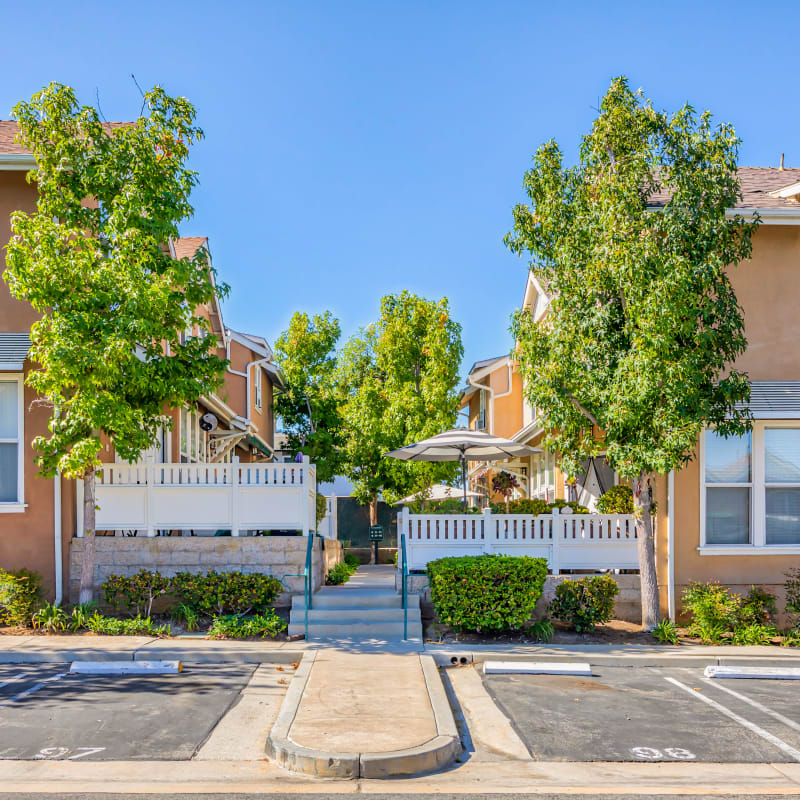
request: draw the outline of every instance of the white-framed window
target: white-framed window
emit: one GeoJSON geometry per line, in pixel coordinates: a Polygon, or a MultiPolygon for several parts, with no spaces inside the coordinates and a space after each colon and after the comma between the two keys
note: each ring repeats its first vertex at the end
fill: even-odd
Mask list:
{"type": "Polygon", "coordinates": [[[479,408],[478,415],[475,426],[476,430],[486,430],[486,419],[487,405],[486,400],[487,392],[481,388],[479,391],[479,408]]]}
{"type": "Polygon", "coordinates": [[[700,550],[705,553],[746,554],[758,549],[767,552],[779,552],[786,549],[800,553],[800,420],[758,420],[753,423],[752,431],[742,436],[724,438],[711,429],[703,432],[700,444],[700,550]]]}
{"type": "Polygon", "coordinates": [[[22,373],[10,375],[0,375],[0,512],[23,512],[24,508],[24,386],[22,373]]]}
{"type": "Polygon", "coordinates": [[[261,367],[257,365],[255,371],[254,382],[255,380],[255,408],[260,412],[262,408],[262,371],[261,367]]]}
{"type": "Polygon", "coordinates": [[[190,409],[182,408],[180,415],[179,441],[180,445],[180,463],[193,463],[205,460],[206,444],[206,434],[200,429],[199,422],[200,414],[196,408],[190,409]]]}
{"type": "Polygon", "coordinates": [[[549,502],[555,499],[555,485],[554,478],[555,456],[553,453],[545,452],[532,455],[532,462],[530,478],[530,497],[547,500],[549,502]]]}

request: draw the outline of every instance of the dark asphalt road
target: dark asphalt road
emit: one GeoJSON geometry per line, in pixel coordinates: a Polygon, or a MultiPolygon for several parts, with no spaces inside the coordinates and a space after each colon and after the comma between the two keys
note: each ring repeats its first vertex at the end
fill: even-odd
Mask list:
{"type": "Polygon", "coordinates": [[[257,665],[194,665],[175,676],[92,676],[68,674],[69,664],[22,665],[0,665],[0,759],[117,760],[179,760],[190,759],[235,700],[255,669],[257,665]]]}
{"type": "Polygon", "coordinates": [[[703,679],[702,669],[674,669],[598,667],[590,678],[546,675],[497,675],[483,676],[488,690],[537,759],[549,761],[639,761],[762,762],[800,762],[800,687],[797,681],[710,681],[703,679]]]}

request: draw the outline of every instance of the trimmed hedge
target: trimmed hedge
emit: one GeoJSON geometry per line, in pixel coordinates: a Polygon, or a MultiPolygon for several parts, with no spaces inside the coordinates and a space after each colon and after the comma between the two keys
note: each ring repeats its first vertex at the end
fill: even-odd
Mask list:
{"type": "Polygon", "coordinates": [[[620,591],[615,580],[606,575],[590,576],[576,580],[565,580],[556,586],[554,599],[551,603],[549,611],[552,617],[567,622],[577,633],[589,632],[598,624],[606,622],[612,618],[616,597],[620,591]]]}
{"type": "Polygon", "coordinates": [[[501,555],[481,555],[445,558],[429,562],[427,569],[431,590],[431,599],[440,621],[458,630],[471,631],[490,631],[519,630],[529,621],[535,606],[542,594],[547,571],[546,559],[525,556],[517,557],[501,555]]]}
{"type": "Polygon", "coordinates": [[[244,615],[248,613],[260,613],[265,611],[280,593],[283,587],[280,581],[272,576],[260,573],[245,573],[234,571],[221,573],[210,571],[205,575],[183,572],[177,573],[172,580],[172,592],[180,598],[182,602],[197,612],[210,616],[244,615]]]}

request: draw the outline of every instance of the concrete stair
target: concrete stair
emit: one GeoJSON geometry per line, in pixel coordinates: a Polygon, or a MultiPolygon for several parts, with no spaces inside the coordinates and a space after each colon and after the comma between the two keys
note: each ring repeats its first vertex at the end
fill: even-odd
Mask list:
{"type": "MultiPolygon", "coordinates": [[[[404,615],[401,596],[394,589],[394,567],[361,567],[348,583],[341,586],[324,587],[313,596],[311,606],[308,612],[308,638],[365,641],[403,641],[404,615]]],[[[409,641],[422,642],[422,627],[418,595],[408,595],[407,632],[409,641]]],[[[288,635],[301,635],[305,633],[305,599],[303,595],[295,595],[292,599],[288,635]]]]}

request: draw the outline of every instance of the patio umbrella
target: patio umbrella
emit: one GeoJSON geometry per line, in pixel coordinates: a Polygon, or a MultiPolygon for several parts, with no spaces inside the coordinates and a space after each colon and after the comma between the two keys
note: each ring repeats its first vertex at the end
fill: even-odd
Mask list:
{"type": "Polygon", "coordinates": [[[442,433],[417,443],[405,446],[389,452],[387,456],[406,461],[461,461],[463,476],[464,503],[466,507],[467,489],[467,478],[466,465],[467,461],[495,461],[515,457],[524,457],[542,450],[483,432],[460,427],[442,433]]]}
{"type": "MultiPolygon", "coordinates": [[[[435,484],[431,486],[426,494],[425,500],[436,501],[455,498],[459,493],[458,488],[441,484],[435,484]]],[[[417,501],[419,495],[415,494],[401,499],[392,505],[401,505],[417,501]]],[[[478,492],[468,491],[466,496],[473,497],[480,497],[482,494],[478,492]]]]}

